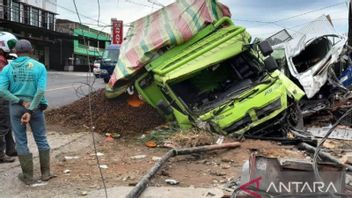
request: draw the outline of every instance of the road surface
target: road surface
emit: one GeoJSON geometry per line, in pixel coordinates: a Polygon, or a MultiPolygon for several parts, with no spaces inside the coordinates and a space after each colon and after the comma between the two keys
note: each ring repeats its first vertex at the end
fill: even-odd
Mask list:
{"type": "MultiPolygon", "coordinates": [[[[81,83],[87,83],[87,73],[67,72],[52,72],[48,71],[48,84],[47,89],[46,96],[49,102],[49,109],[56,108],[72,103],[87,94],[89,90],[87,86],[81,83]]],[[[106,87],[102,79],[96,79],[93,87],[95,90],[106,87]]],[[[94,80],[94,76],[90,76],[90,81],[94,80]]]]}

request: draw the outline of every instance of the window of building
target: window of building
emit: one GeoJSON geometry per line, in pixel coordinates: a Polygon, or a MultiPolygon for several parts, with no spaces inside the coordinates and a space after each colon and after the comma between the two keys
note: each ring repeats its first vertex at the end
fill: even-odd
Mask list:
{"type": "Polygon", "coordinates": [[[11,5],[11,20],[15,22],[20,22],[20,5],[18,1],[14,0],[12,0],[11,5]]]}
{"type": "Polygon", "coordinates": [[[39,9],[35,8],[31,8],[31,25],[36,26],[38,27],[39,25],[39,9]]]}
{"type": "Polygon", "coordinates": [[[48,26],[49,30],[54,30],[55,25],[54,22],[54,14],[50,13],[48,13],[48,26]]]}
{"type": "Polygon", "coordinates": [[[81,45],[85,45],[86,47],[86,43],[84,42],[88,42],[87,38],[85,41],[83,37],[84,36],[78,36],[78,43],[81,45]]]}
{"type": "Polygon", "coordinates": [[[105,49],[105,41],[101,41],[100,39],[99,44],[99,48],[104,49],[105,49]]]}
{"type": "Polygon", "coordinates": [[[8,21],[9,17],[9,6],[8,8],[9,5],[7,0],[3,0],[3,15],[4,19],[7,19],[8,21]]]}
{"type": "Polygon", "coordinates": [[[94,47],[98,47],[98,43],[97,40],[95,40],[91,39],[90,41],[89,39],[89,46],[94,47]]]}
{"type": "Polygon", "coordinates": [[[42,11],[41,14],[41,23],[42,23],[41,27],[48,29],[48,13],[44,11],[42,11]]]}
{"type": "Polygon", "coordinates": [[[24,5],[23,8],[23,23],[29,25],[30,23],[30,7],[28,5],[24,5]]]}

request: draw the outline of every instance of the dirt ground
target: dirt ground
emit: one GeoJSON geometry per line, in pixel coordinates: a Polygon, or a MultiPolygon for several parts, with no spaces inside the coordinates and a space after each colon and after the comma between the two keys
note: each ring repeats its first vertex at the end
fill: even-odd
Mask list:
{"type": "MultiPolygon", "coordinates": [[[[306,157],[304,153],[296,150],[293,146],[282,146],[275,142],[267,141],[247,140],[241,143],[241,147],[236,149],[219,151],[190,156],[183,156],[172,158],[155,177],[152,181],[150,186],[168,186],[164,179],[174,179],[180,182],[177,186],[184,187],[217,187],[222,188],[225,184],[231,180],[237,179],[241,174],[242,165],[248,160],[251,152],[257,152],[258,155],[263,155],[271,157],[292,158],[304,159],[306,157]]],[[[128,138],[122,137],[111,141],[103,136],[97,144],[97,150],[104,155],[99,156],[101,165],[105,165],[108,167],[102,170],[107,186],[107,187],[122,186],[134,186],[139,180],[155,163],[153,158],[161,157],[170,149],[164,148],[148,148],[140,140],[140,135],[134,137],[128,136],[128,138]],[[145,157],[138,159],[132,159],[132,156],[145,155],[145,157]]],[[[75,188],[79,191],[89,191],[93,189],[101,189],[103,186],[93,149],[91,145],[88,149],[65,152],[63,152],[56,156],[53,168],[58,177],[50,182],[60,185],[70,186],[75,188]]],[[[68,129],[62,128],[63,132],[68,129]]],[[[232,140],[225,140],[226,143],[232,140]]]]}
{"type": "MultiPolygon", "coordinates": [[[[219,136],[200,131],[180,131],[174,128],[172,124],[166,124],[156,111],[147,105],[143,105],[137,109],[128,105],[129,96],[123,96],[116,100],[108,100],[104,98],[102,90],[91,95],[96,144],[96,149],[99,154],[101,169],[107,188],[119,186],[135,186],[143,175],[145,175],[156,162],[157,158],[161,157],[170,150],[164,146],[187,147],[201,145],[214,144],[219,136]],[[150,140],[160,146],[155,148],[147,147],[145,143],[150,140]],[[114,138],[106,137],[105,133],[117,134],[114,138]]],[[[14,193],[9,195],[16,197],[39,197],[71,197],[84,196],[90,192],[102,189],[103,185],[95,154],[92,137],[89,131],[89,113],[87,105],[89,98],[85,97],[67,106],[47,112],[48,130],[52,132],[52,141],[55,145],[55,134],[62,138],[68,137],[68,143],[64,143],[53,151],[52,166],[53,172],[58,176],[43,187],[39,187],[35,189],[24,190],[24,186],[19,183],[15,176],[11,179],[17,183],[19,194],[14,193]]],[[[214,187],[226,190],[224,187],[230,182],[238,179],[241,175],[243,165],[254,151],[257,155],[276,158],[303,159],[311,159],[308,155],[292,146],[286,146],[272,141],[248,140],[241,141],[239,148],[228,150],[222,150],[194,155],[173,157],[152,180],[150,186],[158,187],[163,186],[170,186],[164,180],[173,179],[179,182],[176,187],[194,187],[209,188],[214,187]]],[[[342,157],[343,153],[338,151],[342,149],[340,142],[328,141],[325,146],[342,157]]],[[[12,170],[13,174],[20,171],[18,164],[16,168],[12,170]]],[[[2,172],[0,166],[0,173],[6,179],[6,170],[2,172]]],[[[230,139],[225,139],[224,142],[233,142],[238,140],[230,139]]],[[[228,190],[223,192],[231,194],[228,190]]],[[[347,147],[351,149],[352,145],[347,147]]]]}

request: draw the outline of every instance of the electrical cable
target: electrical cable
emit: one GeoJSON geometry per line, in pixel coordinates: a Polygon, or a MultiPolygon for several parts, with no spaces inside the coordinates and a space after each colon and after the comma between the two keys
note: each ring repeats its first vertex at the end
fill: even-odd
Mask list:
{"type": "MultiPolygon", "coordinates": [[[[344,0],[343,2],[341,2],[333,4],[327,6],[312,10],[299,14],[284,18],[279,19],[274,21],[263,21],[259,20],[243,19],[235,19],[235,21],[251,22],[256,23],[262,23],[263,25],[252,27],[253,28],[257,28],[266,25],[270,24],[290,30],[296,32],[293,28],[307,24],[311,22],[306,22],[302,24],[296,25],[288,28],[283,25],[277,23],[280,22],[285,21],[302,16],[315,12],[324,10],[330,8],[339,6],[346,3],[344,0]]],[[[337,20],[344,20],[348,18],[339,18],[337,19],[330,19],[334,21],[337,20]]],[[[265,33],[266,35],[270,35],[275,33],[277,32],[274,32],[270,33],[265,33]]],[[[314,20],[317,21],[319,20],[314,20]]],[[[254,35],[256,35],[255,33],[254,35]]],[[[258,33],[257,35],[259,35],[258,33]]]]}
{"type": "MultiPolygon", "coordinates": [[[[98,168],[103,185],[105,194],[105,197],[108,198],[108,195],[105,180],[102,170],[96,146],[96,141],[94,133],[94,127],[95,129],[93,122],[92,103],[91,94],[93,91],[93,86],[95,81],[93,79],[93,83],[92,84],[90,80],[91,74],[91,70],[89,53],[88,48],[86,48],[87,52],[87,56],[89,68],[89,72],[87,75],[87,83],[84,85],[87,85],[89,89],[88,98],[88,107],[90,118],[90,124],[89,129],[92,137],[94,150],[98,168]]],[[[77,5],[75,0],[73,0],[73,2],[77,16],[79,20],[80,24],[82,24],[81,18],[79,13],[78,10],[77,5]]],[[[86,41],[84,35],[84,30],[82,29],[83,40],[86,46],[86,41]]]]}
{"type": "Polygon", "coordinates": [[[333,4],[327,6],[312,10],[306,12],[291,16],[283,18],[273,21],[262,21],[258,20],[244,19],[235,19],[235,21],[252,22],[260,23],[271,24],[280,22],[285,21],[302,16],[315,12],[321,11],[330,8],[335,7],[346,3],[345,2],[344,0],[343,2],[341,2],[333,4]]]}
{"type": "Polygon", "coordinates": [[[131,0],[124,0],[128,3],[129,3],[140,6],[146,7],[153,8],[153,7],[146,4],[141,3],[131,0]]]}
{"type": "MultiPolygon", "coordinates": [[[[70,9],[55,2],[52,2],[51,0],[47,0],[49,1],[45,1],[60,8],[67,11],[72,13],[75,14],[77,13],[75,11],[70,9]]],[[[91,17],[80,14],[80,17],[83,17],[92,21],[97,22],[97,19],[95,19],[91,17]]],[[[101,23],[107,25],[109,24],[101,23]]]]}
{"type": "Polygon", "coordinates": [[[324,143],[328,138],[341,121],[352,112],[352,108],[351,108],[347,110],[332,126],[321,141],[317,146],[315,150],[315,152],[313,158],[313,170],[315,175],[318,180],[322,181],[322,179],[319,173],[319,171],[317,161],[319,154],[319,153],[321,150],[321,148],[324,143]]]}

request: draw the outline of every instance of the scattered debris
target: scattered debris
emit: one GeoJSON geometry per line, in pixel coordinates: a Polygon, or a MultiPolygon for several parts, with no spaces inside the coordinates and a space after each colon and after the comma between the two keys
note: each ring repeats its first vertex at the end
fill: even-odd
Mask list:
{"type": "Polygon", "coordinates": [[[352,165],[352,153],[346,153],[348,154],[343,155],[341,159],[340,158],[341,163],[346,164],[348,164],[352,165]]]}
{"type": "Polygon", "coordinates": [[[106,165],[100,165],[99,167],[103,169],[107,169],[109,167],[106,165]]]}
{"type": "Polygon", "coordinates": [[[152,159],[154,161],[160,161],[161,159],[161,157],[159,157],[153,156],[152,159]]]}
{"type": "Polygon", "coordinates": [[[221,164],[221,168],[223,169],[227,169],[231,168],[231,165],[227,164],[221,164]]]}
{"type": "MultiPolygon", "coordinates": [[[[334,131],[329,136],[330,139],[351,140],[352,140],[352,137],[351,128],[342,126],[339,126],[334,129],[334,131]]],[[[321,127],[314,127],[308,128],[308,131],[310,131],[314,137],[320,137],[320,138],[325,136],[332,126],[330,125],[331,126],[321,127]]]]}
{"type": "Polygon", "coordinates": [[[122,181],[133,180],[135,178],[131,176],[125,176],[122,180],[122,181]]]}
{"type": "Polygon", "coordinates": [[[157,146],[156,142],[152,140],[148,140],[150,141],[145,142],[145,145],[150,148],[156,148],[157,146]]]}
{"type": "Polygon", "coordinates": [[[217,195],[211,192],[209,192],[204,196],[207,197],[213,197],[217,195]]]}
{"type": "Polygon", "coordinates": [[[143,159],[147,157],[146,155],[135,155],[137,156],[132,156],[131,159],[143,159]]]}
{"type": "Polygon", "coordinates": [[[96,156],[95,155],[99,157],[102,156],[104,156],[104,154],[100,152],[95,153],[97,154],[94,153],[90,155],[92,156],[96,156]]]}
{"type": "Polygon", "coordinates": [[[87,191],[84,191],[80,192],[80,195],[83,196],[87,196],[88,194],[88,192],[87,191]]]}
{"type": "Polygon", "coordinates": [[[329,195],[331,185],[332,185],[336,193],[344,193],[345,185],[345,177],[346,173],[344,167],[337,164],[327,163],[319,164],[319,169],[320,175],[325,179],[321,181],[315,174],[313,163],[309,161],[290,159],[284,159],[270,158],[252,155],[249,160],[249,162],[246,162],[243,168],[243,172],[241,178],[241,187],[234,191],[234,195],[237,195],[238,191],[249,192],[249,190],[257,195],[261,195],[264,196],[263,191],[266,196],[280,193],[280,196],[291,196],[300,197],[307,194],[311,196],[315,194],[316,196],[325,195],[329,195]],[[317,191],[312,190],[317,182],[321,182],[325,185],[322,186],[323,190],[317,191]],[[257,185],[257,189],[250,188],[250,185],[257,185]],[[301,184],[299,185],[293,185],[295,184],[301,184]],[[278,191],[279,187],[281,191],[278,191]],[[282,187],[284,184],[285,188],[282,187]],[[297,183],[292,184],[293,182],[297,183]]]}
{"type": "Polygon", "coordinates": [[[78,159],[81,157],[77,156],[66,156],[65,155],[64,160],[71,160],[78,159]]]}
{"type": "Polygon", "coordinates": [[[170,185],[178,185],[180,182],[176,180],[172,179],[166,179],[165,182],[170,185]]]}
{"type": "Polygon", "coordinates": [[[201,131],[194,129],[189,129],[191,130],[186,130],[179,132],[168,139],[168,142],[173,144],[174,145],[179,148],[186,147],[191,147],[209,145],[216,143],[216,138],[214,134],[209,133],[202,131],[201,131]]]}
{"type": "MultiPolygon", "coordinates": [[[[319,153],[319,157],[320,157],[324,160],[337,164],[338,164],[345,167],[350,171],[352,171],[352,166],[344,164],[342,164],[340,160],[328,153],[321,151],[319,153]]],[[[310,153],[314,154],[316,150],[316,148],[311,146],[311,145],[304,143],[302,143],[298,145],[298,148],[308,151],[310,153]]]]}
{"type": "Polygon", "coordinates": [[[32,187],[36,187],[45,186],[49,183],[47,182],[39,182],[29,185],[32,187]]]}
{"type": "Polygon", "coordinates": [[[226,173],[218,171],[219,170],[211,170],[210,173],[210,175],[219,176],[226,176],[226,173]]]}
{"type": "Polygon", "coordinates": [[[224,136],[221,136],[217,139],[216,144],[222,144],[224,140],[224,136]]]}
{"type": "Polygon", "coordinates": [[[171,150],[164,155],[160,161],[156,162],[156,163],[152,169],[145,175],[142,178],[135,187],[131,190],[127,196],[127,198],[136,198],[140,196],[143,192],[147,186],[150,180],[157,172],[162,166],[164,164],[172,157],[179,155],[186,155],[196,153],[207,152],[215,150],[224,149],[233,149],[239,147],[240,147],[240,143],[236,142],[232,143],[228,143],[219,145],[213,145],[197,147],[192,148],[174,149],[171,150]]]}
{"type": "Polygon", "coordinates": [[[68,174],[72,172],[70,171],[72,170],[66,169],[62,172],[65,174],[68,174]]]}

